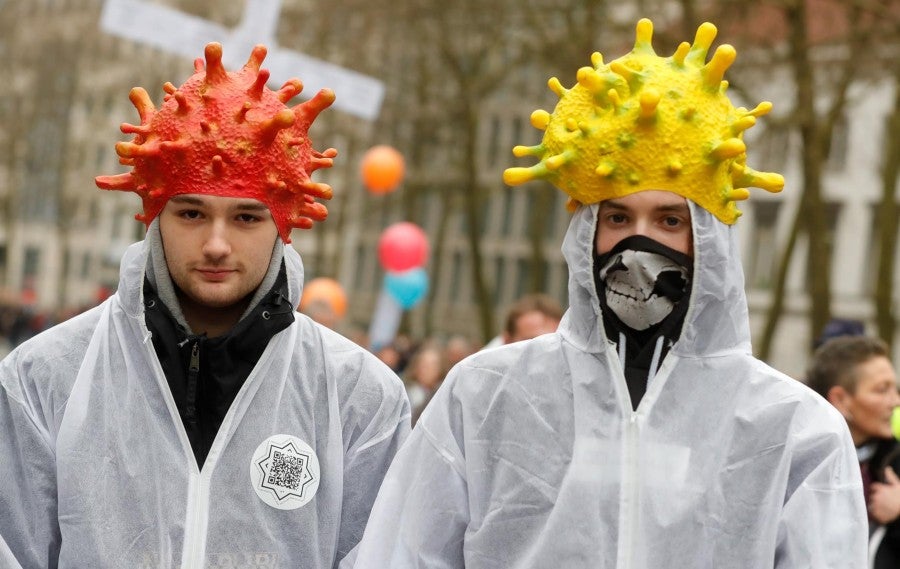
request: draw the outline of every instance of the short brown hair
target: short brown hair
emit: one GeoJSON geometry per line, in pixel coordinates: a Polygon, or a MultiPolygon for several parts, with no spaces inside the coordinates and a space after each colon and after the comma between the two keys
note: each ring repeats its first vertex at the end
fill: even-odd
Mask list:
{"type": "Polygon", "coordinates": [[[849,393],[854,393],[857,386],[856,370],[858,366],[876,357],[888,357],[888,346],[879,338],[864,336],[844,336],[834,338],[826,342],[816,350],[806,376],[807,384],[819,394],[826,398],[829,390],[835,386],[841,386],[849,393]]]}
{"type": "Polygon", "coordinates": [[[550,318],[557,320],[561,320],[564,311],[561,305],[553,298],[547,294],[539,293],[535,293],[520,297],[510,308],[507,313],[504,330],[507,335],[514,336],[516,332],[517,322],[520,317],[525,314],[531,312],[539,312],[550,318]]]}

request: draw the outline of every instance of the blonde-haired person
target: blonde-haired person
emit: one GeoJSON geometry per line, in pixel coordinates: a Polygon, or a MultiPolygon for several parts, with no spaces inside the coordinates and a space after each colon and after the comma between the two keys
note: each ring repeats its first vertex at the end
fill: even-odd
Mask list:
{"type": "Polygon", "coordinates": [[[847,336],[829,339],[816,350],[806,376],[807,383],[836,407],[846,420],[857,452],[869,516],[869,525],[871,566],[877,569],[888,569],[900,566],[900,446],[893,435],[892,424],[893,411],[900,405],[896,372],[889,358],[888,348],[881,339],[864,336],[847,336]]]}

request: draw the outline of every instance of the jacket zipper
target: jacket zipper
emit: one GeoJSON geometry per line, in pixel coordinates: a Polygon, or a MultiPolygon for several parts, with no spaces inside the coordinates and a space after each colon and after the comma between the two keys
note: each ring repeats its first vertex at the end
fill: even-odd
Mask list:
{"type": "Polygon", "coordinates": [[[200,351],[199,340],[195,340],[192,346],[190,361],[188,370],[185,418],[188,422],[196,424],[197,420],[197,412],[196,405],[197,401],[200,366],[200,362],[199,351],[200,351]]]}
{"type": "Polygon", "coordinates": [[[634,565],[634,555],[637,544],[636,539],[638,529],[639,501],[639,488],[638,479],[639,473],[638,416],[636,412],[632,412],[628,418],[628,422],[625,428],[625,437],[624,462],[626,471],[623,480],[623,492],[624,498],[623,507],[625,511],[625,521],[623,525],[625,554],[625,569],[631,569],[634,565]]]}
{"type": "Polygon", "coordinates": [[[609,350],[613,375],[624,390],[625,395],[620,397],[623,413],[624,425],[622,486],[620,498],[620,553],[619,558],[623,569],[632,569],[635,563],[634,558],[637,542],[638,521],[640,496],[638,480],[639,470],[639,413],[632,409],[628,394],[627,383],[619,354],[613,342],[609,350]]]}
{"type": "MultiPolygon", "coordinates": [[[[186,532],[186,537],[190,536],[190,542],[184,542],[189,561],[184,567],[201,567],[203,563],[203,554],[205,539],[204,506],[208,489],[202,472],[190,476],[195,479],[192,484],[193,490],[188,494],[194,496],[189,505],[189,510],[190,528],[186,532]]],[[[198,421],[197,404],[199,385],[200,363],[200,340],[196,338],[192,346],[188,370],[185,420],[195,426],[198,421]]]]}

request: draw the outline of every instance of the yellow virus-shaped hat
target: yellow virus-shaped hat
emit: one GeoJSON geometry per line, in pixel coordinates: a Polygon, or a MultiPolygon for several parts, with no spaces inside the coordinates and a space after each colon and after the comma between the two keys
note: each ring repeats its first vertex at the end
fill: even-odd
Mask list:
{"type": "Polygon", "coordinates": [[[658,57],[651,46],[653,27],[649,18],[638,21],[633,51],[605,65],[599,52],[591,55],[592,67],[579,68],[576,85],[567,90],[555,76],[547,83],[560,99],[552,114],[540,109],[531,114],[531,124],[545,133],[538,146],[515,146],[514,156],[538,156],[541,161],[533,166],[510,168],[504,172],[504,181],[511,186],[537,179],[547,179],[579,203],[590,204],[650,189],[668,190],[696,202],[726,224],[733,224],[741,213],[734,202],[748,198],[750,185],[777,193],[785,183],[780,174],[758,172],[746,166],[746,149],[742,133],[755,124],[757,118],[771,111],[771,102],[761,102],[755,109],[735,108],[725,94],[728,84],[722,79],[737,55],[731,45],[719,45],[708,64],[705,59],[718,29],[708,22],[698,28],[693,45],[684,41],[670,58],[658,57]]]}

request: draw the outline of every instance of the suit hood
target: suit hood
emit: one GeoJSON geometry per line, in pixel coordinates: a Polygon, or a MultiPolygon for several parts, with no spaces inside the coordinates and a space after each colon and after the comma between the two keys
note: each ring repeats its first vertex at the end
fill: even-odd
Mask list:
{"type": "MultiPolygon", "coordinates": [[[[748,312],[736,226],[724,224],[707,211],[688,200],[691,212],[694,255],[694,269],[692,290],[688,309],[679,339],[672,348],[672,352],[681,357],[708,357],[736,351],[747,353],[751,351],[748,312]]],[[[599,204],[578,207],[572,218],[562,246],[562,251],[569,268],[569,307],[559,327],[560,334],[568,341],[585,351],[596,353],[602,351],[607,338],[602,322],[601,309],[594,282],[593,265],[597,219],[599,204]]]]}

